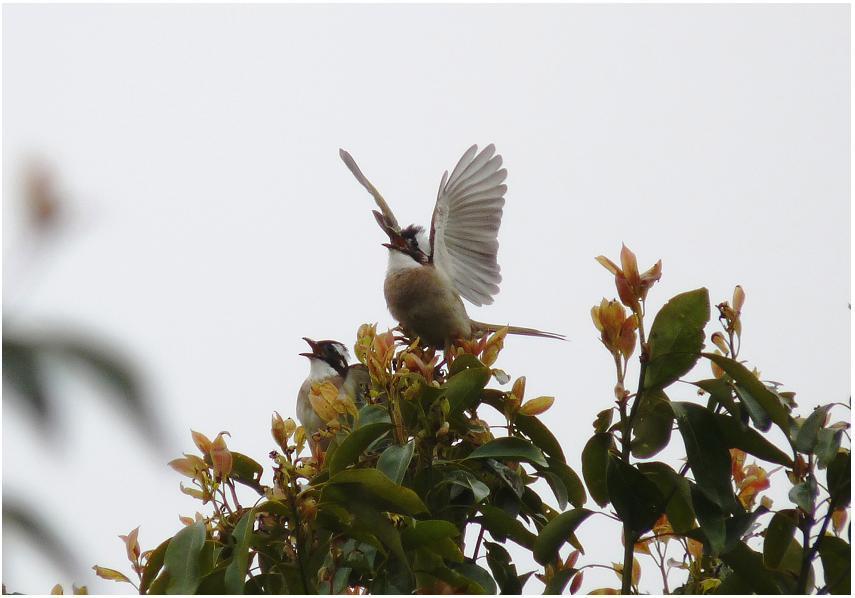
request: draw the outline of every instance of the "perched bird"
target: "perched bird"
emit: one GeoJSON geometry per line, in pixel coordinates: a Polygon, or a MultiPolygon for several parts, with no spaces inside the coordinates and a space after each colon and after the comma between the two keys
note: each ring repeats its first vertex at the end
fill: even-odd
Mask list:
{"type": "MultiPolygon", "coordinates": [[[[342,343],[331,340],[316,341],[304,337],[312,351],[299,354],[308,358],[310,362],[310,370],[298,393],[296,410],[298,419],[305,429],[308,437],[312,438],[329,421],[320,416],[311,404],[310,397],[312,385],[329,382],[339,389],[339,396],[344,393],[357,404],[361,403],[370,383],[370,379],[367,368],[361,364],[348,365],[349,353],[342,343]]],[[[317,456],[317,448],[324,450],[329,443],[329,439],[324,439],[309,444],[313,454],[317,456]]]]}
{"type": "MultiPolygon", "coordinates": [[[[493,295],[499,292],[500,270],[497,262],[498,234],[507,187],[502,183],[508,175],[492,143],[479,153],[475,144],[466,151],[450,174],[446,171],[442,177],[428,234],[421,226],[412,225],[402,229],[382,196],[363,174],[347,150],[340,150],[341,158],[359,182],[371,193],[380,209],[372,211],[380,227],[388,236],[389,262],[384,284],[384,293],[389,310],[409,336],[417,336],[428,346],[448,348],[453,341],[500,329],[504,326],[479,322],[469,318],[460,296],[477,306],[493,303],[493,295]]],[[[563,335],[517,326],[508,326],[510,334],[564,339],[563,335]]]]}

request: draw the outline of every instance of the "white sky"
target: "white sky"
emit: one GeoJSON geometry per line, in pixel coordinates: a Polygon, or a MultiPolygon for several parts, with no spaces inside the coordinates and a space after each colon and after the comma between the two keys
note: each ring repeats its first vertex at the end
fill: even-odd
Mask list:
{"type": "MultiPolygon", "coordinates": [[[[528,378],[528,396],[558,396],[544,420],[555,430],[575,471],[595,413],[611,404],[613,363],[596,340],[589,307],[614,293],[611,277],[592,258],[601,253],[616,259],[622,240],[635,250],[644,269],[662,257],[664,276],[650,296],[651,313],[675,293],[707,285],[716,304],[740,282],[747,292],[743,356],[797,393],[803,412],[820,403],[847,400],[850,385],[849,6],[452,6],[3,6],[4,315],[29,331],[59,325],[83,329],[116,343],[145,373],[171,439],[157,455],[88,382],[64,380],[61,410],[68,420],[59,438],[44,439],[14,400],[3,404],[3,496],[27,496],[78,551],[82,569],[73,581],[101,594],[127,587],[96,579],[91,564],[125,568],[118,535],[140,524],[143,548],[151,548],[179,529],[178,514],[192,514],[198,503],[178,492],[179,477],[164,462],[192,448],[189,430],[232,432],[230,446],[267,463],[270,412],[293,414],[293,399],[306,371],[302,335],[351,342],[360,322],[392,326],[381,291],[386,259],[382,235],[370,214],[371,200],[339,161],[337,148],[347,147],[402,220],[428,224],[439,179],[469,144],[495,142],[509,173],[499,257],[504,281],[494,306],[469,309],[475,319],[533,326],[565,333],[572,342],[510,339],[497,366],[528,378]],[[16,174],[33,155],[54,164],[75,222],[57,243],[26,262],[16,174]]],[[[56,581],[72,582],[13,534],[4,534],[3,580],[11,591],[47,592],[56,581]]],[[[588,553],[579,564],[621,560],[618,529],[598,516],[579,528],[588,553]]],[[[587,570],[584,590],[617,583],[610,572],[587,570]]],[[[641,589],[662,591],[657,576],[647,570],[641,589]]],[[[670,398],[691,401],[692,391],[678,384],[670,398]]]]}

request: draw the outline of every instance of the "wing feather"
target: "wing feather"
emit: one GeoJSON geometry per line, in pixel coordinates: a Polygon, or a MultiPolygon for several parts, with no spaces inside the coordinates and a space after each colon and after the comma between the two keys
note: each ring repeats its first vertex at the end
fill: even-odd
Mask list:
{"type": "Polygon", "coordinates": [[[500,226],[507,187],[504,183],[508,172],[502,167],[502,157],[495,153],[492,143],[479,152],[476,145],[469,147],[449,174],[447,170],[441,180],[431,225],[430,242],[432,250],[431,261],[451,280],[459,294],[475,305],[490,304],[498,291],[501,280],[500,269],[497,261],[498,243],[497,237],[500,226]]]}

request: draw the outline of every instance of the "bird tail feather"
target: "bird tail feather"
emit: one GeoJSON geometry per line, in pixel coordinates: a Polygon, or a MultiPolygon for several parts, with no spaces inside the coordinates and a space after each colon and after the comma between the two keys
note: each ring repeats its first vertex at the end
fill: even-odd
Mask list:
{"type": "Polygon", "coordinates": [[[476,332],[495,332],[503,328],[507,328],[509,334],[514,334],[516,335],[549,338],[559,340],[566,340],[566,335],[525,327],[506,325],[501,325],[485,323],[471,320],[471,324],[476,332]]]}

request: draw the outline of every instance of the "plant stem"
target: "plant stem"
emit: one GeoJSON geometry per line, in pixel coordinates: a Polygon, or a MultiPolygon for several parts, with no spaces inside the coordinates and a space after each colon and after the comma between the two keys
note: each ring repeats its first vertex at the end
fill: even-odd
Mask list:
{"type": "MultiPolygon", "coordinates": [[[[636,395],[632,403],[628,417],[626,413],[625,404],[621,404],[622,433],[621,457],[625,463],[630,464],[632,426],[639,404],[643,399],[644,385],[648,358],[643,326],[643,318],[639,313],[639,336],[641,344],[639,380],[636,395]]],[[[621,594],[632,594],[632,574],[634,559],[634,545],[638,538],[637,533],[630,529],[625,521],[623,525],[624,549],[624,556],[622,576],[622,585],[621,594]]]]}
{"type": "Polygon", "coordinates": [[[830,521],[833,514],[833,509],[829,508],[822,522],[819,533],[816,538],[813,544],[809,549],[807,548],[810,542],[810,528],[814,519],[810,517],[808,526],[803,527],[803,533],[807,533],[804,537],[804,549],[802,565],[800,572],[797,589],[800,594],[807,594],[807,579],[811,564],[816,556],[819,548],[819,542],[824,538],[830,521]]]}

